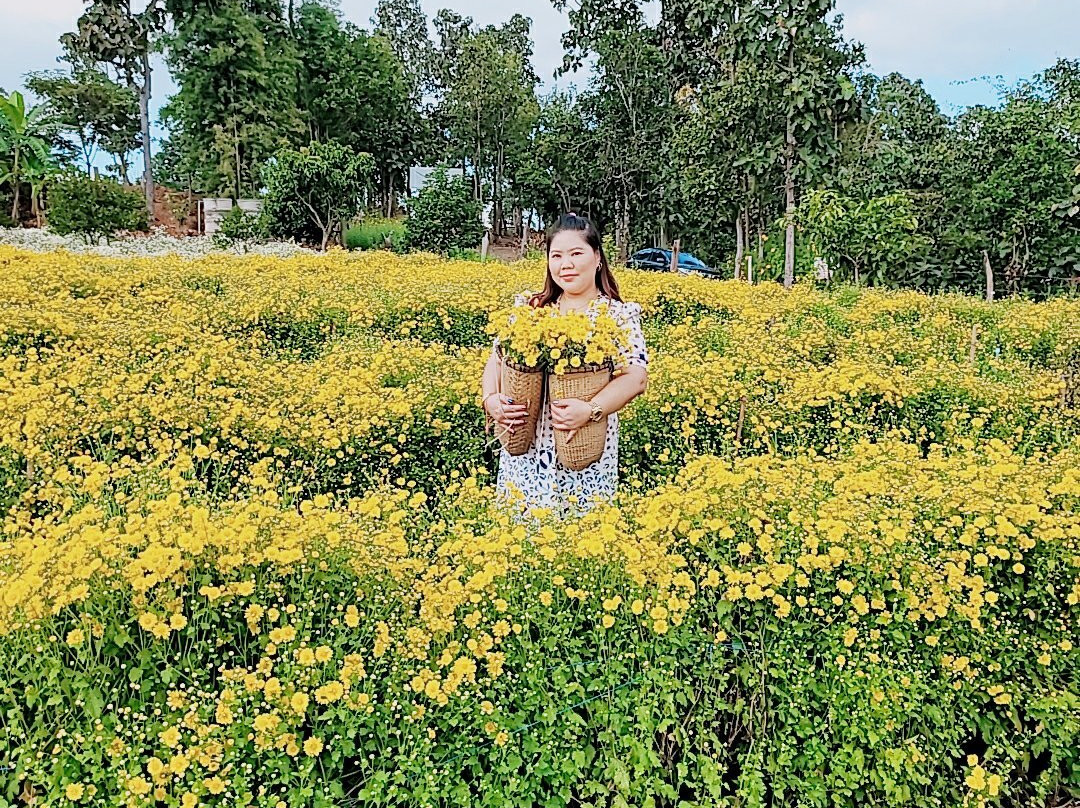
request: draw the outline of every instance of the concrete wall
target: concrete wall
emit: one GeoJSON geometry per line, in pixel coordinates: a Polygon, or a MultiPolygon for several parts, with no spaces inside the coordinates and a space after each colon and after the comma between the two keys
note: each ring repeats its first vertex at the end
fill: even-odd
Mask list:
{"type": "MultiPolygon", "coordinates": [[[[201,233],[211,235],[217,231],[221,220],[233,207],[233,200],[228,198],[205,198],[200,201],[200,213],[201,233]]],[[[262,208],[262,199],[239,199],[236,203],[244,212],[257,214],[262,208]]]]}

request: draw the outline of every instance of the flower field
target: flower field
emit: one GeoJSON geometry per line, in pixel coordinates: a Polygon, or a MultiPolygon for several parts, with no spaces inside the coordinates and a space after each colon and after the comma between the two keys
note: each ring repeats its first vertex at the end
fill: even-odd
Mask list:
{"type": "Polygon", "coordinates": [[[508,267],[384,253],[274,256],[132,257],[0,249],[0,667],[0,806],[661,806],[1064,805],[1080,796],[1080,393],[1073,386],[1080,360],[1080,300],[1001,302],[846,289],[831,293],[623,271],[622,296],[640,303],[651,357],[649,390],[622,413],[620,500],[577,521],[516,523],[493,503],[494,452],[479,405],[479,378],[490,348],[488,316],[543,279],[539,262],[508,267]]]}

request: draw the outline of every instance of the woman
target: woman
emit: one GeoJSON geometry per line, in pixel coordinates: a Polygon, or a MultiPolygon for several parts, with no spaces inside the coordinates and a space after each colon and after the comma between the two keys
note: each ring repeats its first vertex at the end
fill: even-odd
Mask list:
{"type": "MultiPolygon", "coordinates": [[[[584,513],[600,502],[612,500],[618,483],[618,412],[646,389],[648,357],[640,323],[641,305],[623,302],[603,251],[599,233],[589,220],[571,213],[563,215],[547,233],[547,271],[543,290],[533,295],[516,295],[515,305],[557,306],[560,313],[585,312],[595,316],[597,303],[607,303],[612,317],[627,329],[630,346],[610,382],[589,402],[579,399],[547,400],[537,422],[535,440],[527,453],[512,457],[505,449],[501,450],[496,491],[503,501],[523,497],[526,509],[545,508],[560,516],[584,513]],[[602,458],[579,472],[567,469],[556,460],[554,430],[574,430],[606,417],[608,425],[602,458]]],[[[485,368],[482,381],[483,408],[499,429],[515,430],[524,422],[526,407],[498,392],[499,371],[498,340],[485,368]]]]}

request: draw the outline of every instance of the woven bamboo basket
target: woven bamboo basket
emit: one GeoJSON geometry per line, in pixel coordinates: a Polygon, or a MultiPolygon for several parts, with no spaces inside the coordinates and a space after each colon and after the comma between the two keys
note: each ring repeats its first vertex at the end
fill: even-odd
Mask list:
{"type": "MultiPolygon", "coordinates": [[[[554,430],[557,459],[566,468],[576,471],[580,471],[599,460],[603,453],[606,441],[607,421],[606,416],[598,422],[590,422],[576,431],[554,430]]],[[[561,374],[551,374],[548,378],[548,388],[549,400],[573,398],[589,401],[608,384],[612,377],[612,367],[610,363],[602,365],[589,365],[561,374]]]]}
{"type": "Polygon", "coordinates": [[[534,442],[537,424],[543,403],[544,387],[543,383],[544,373],[542,369],[532,369],[515,363],[505,357],[501,357],[500,392],[512,399],[515,404],[524,404],[527,408],[525,420],[512,434],[507,430],[502,431],[499,438],[504,449],[512,456],[518,456],[527,453],[534,442]]]}

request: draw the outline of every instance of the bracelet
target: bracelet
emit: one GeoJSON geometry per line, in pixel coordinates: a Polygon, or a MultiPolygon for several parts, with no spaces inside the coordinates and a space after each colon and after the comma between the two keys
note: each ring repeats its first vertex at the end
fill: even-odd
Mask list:
{"type": "Polygon", "coordinates": [[[483,397],[481,401],[481,409],[485,409],[486,405],[486,401],[493,396],[498,395],[497,391],[490,393],[483,397]]]}

